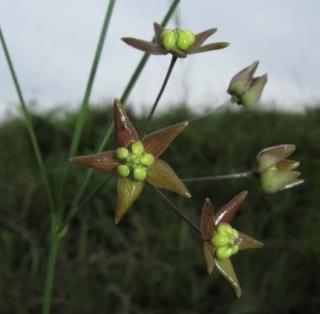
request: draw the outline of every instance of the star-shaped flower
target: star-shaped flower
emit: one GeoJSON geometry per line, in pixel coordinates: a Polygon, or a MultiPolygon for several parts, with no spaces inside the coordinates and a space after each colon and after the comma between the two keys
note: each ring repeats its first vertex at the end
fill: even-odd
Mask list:
{"type": "Polygon", "coordinates": [[[218,30],[215,28],[209,29],[197,34],[193,34],[191,31],[178,28],[174,29],[165,29],[160,25],[154,22],[154,28],[156,41],[152,42],[130,37],[121,38],[124,42],[133,47],[150,54],[159,55],[164,55],[170,53],[176,57],[185,58],[188,54],[192,54],[221,49],[226,48],[230,44],[225,42],[219,42],[202,45],[207,39],[218,30]]]}
{"type": "Polygon", "coordinates": [[[204,254],[209,274],[213,271],[214,267],[216,266],[222,275],[227,279],[234,289],[237,297],[241,297],[241,288],[230,259],[231,256],[242,250],[258,248],[263,247],[262,243],[242,233],[231,227],[230,223],[243,202],[247,195],[247,191],[245,191],[240,193],[225,205],[215,214],[213,208],[211,201],[207,198],[203,206],[200,226],[203,243],[204,254]]]}
{"type": "Polygon", "coordinates": [[[118,148],[114,150],[104,152],[85,156],[77,156],[71,159],[72,162],[76,163],[106,172],[118,173],[117,190],[117,203],[115,217],[115,223],[118,223],[129,208],[139,196],[143,189],[145,181],[156,187],[172,191],[185,197],[192,197],[185,186],[172,169],[166,162],[159,158],[165,151],[171,143],[184,129],[188,124],[188,122],[184,122],[173,125],[154,132],[140,140],[137,132],[135,128],[132,124],[119,100],[114,100],[114,112],[115,132],[118,148]]]}
{"type": "Polygon", "coordinates": [[[300,163],[299,162],[286,159],[289,156],[295,151],[295,145],[289,144],[283,144],[266,148],[259,152],[257,156],[258,166],[259,175],[262,186],[265,191],[269,193],[274,193],[282,190],[291,188],[298,185],[302,184],[305,180],[299,178],[301,174],[299,171],[293,171],[298,167],[300,163]]]}

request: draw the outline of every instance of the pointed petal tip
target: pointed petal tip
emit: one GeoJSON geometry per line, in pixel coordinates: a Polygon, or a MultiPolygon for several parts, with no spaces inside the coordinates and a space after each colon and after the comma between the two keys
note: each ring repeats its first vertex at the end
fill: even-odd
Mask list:
{"type": "Polygon", "coordinates": [[[186,192],[185,195],[186,198],[190,198],[193,196],[189,193],[191,192],[186,192]]]}

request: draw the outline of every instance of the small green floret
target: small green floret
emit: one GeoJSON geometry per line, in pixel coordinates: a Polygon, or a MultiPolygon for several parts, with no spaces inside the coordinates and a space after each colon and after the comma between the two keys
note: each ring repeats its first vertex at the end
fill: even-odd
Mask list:
{"type": "Polygon", "coordinates": [[[134,179],[138,181],[144,181],[147,175],[146,170],[142,167],[138,167],[134,169],[133,174],[134,179]]]}
{"type": "Polygon", "coordinates": [[[117,149],[116,152],[117,158],[120,160],[125,160],[129,157],[129,153],[128,149],[124,147],[121,147],[117,149]]]}
{"type": "Polygon", "coordinates": [[[177,48],[176,47],[176,32],[175,30],[167,29],[162,32],[160,36],[161,37],[162,45],[163,45],[165,49],[169,50],[177,48]]]}
{"type": "Polygon", "coordinates": [[[117,171],[119,176],[125,177],[129,176],[130,172],[130,170],[128,166],[123,164],[122,164],[117,167],[117,171]]]}
{"type": "Polygon", "coordinates": [[[230,258],[230,257],[238,252],[239,248],[238,242],[239,236],[239,235],[238,231],[231,227],[229,224],[225,223],[220,223],[217,227],[216,231],[211,239],[211,243],[215,249],[216,258],[221,260],[230,258]]]}
{"type": "Polygon", "coordinates": [[[132,144],[131,149],[132,154],[136,156],[138,156],[142,154],[143,154],[144,150],[144,147],[142,142],[140,141],[136,141],[136,142],[132,144]]]}
{"type": "Polygon", "coordinates": [[[140,163],[145,166],[149,167],[153,165],[155,161],[155,159],[153,155],[149,153],[145,154],[140,160],[140,163]]]}
{"type": "Polygon", "coordinates": [[[177,33],[178,34],[177,37],[176,45],[178,49],[184,51],[188,51],[194,43],[195,41],[195,36],[191,31],[185,30],[178,30],[177,33]]]}

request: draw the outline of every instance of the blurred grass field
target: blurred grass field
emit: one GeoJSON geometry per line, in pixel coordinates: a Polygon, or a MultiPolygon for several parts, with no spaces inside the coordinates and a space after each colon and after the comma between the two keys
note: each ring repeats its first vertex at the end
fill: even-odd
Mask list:
{"type": "MultiPolygon", "coordinates": [[[[85,207],[78,218],[71,225],[58,260],[53,299],[53,313],[65,314],[118,313],[160,314],[251,313],[284,314],[319,313],[320,303],[320,162],[320,109],[313,109],[305,113],[247,112],[224,112],[192,125],[177,139],[164,156],[181,177],[221,174],[248,170],[255,166],[255,155],[264,147],[286,143],[297,144],[297,150],[292,158],[301,162],[301,170],[306,181],[304,185],[272,195],[264,194],[256,178],[228,181],[193,183],[188,185],[193,196],[191,200],[183,200],[171,194],[167,194],[193,221],[198,223],[204,197],[210,197],[217,208],[242,190],[249,190],[248,198],[234,221],[237,228],[265,242],[265,249],[243,252],[233,258],[234,265],[243,289],[243,297],[236,299],[231,288],[218,272],[208,277],[205,268],[201,243],[197,235],[175,216],[151,187],[147,188],[119,226],[113,224],[115,196],[115,179],[111,180],[85,207]]],[[[47,253],[49,220],[46,199],[29,139],[22,120],[13,118],[0,125],[0,209],[0,314],[35,314],[40,312],[47,253]]],[[[66,162],[76,116],[65,116],[50,114],[32,117],[50,177],[57,188],[66,162]]],[[[90,115],[82,136],[79,152],[83,154],[93,152],[112,111],[94,110],[90,115]]],[[[181,106],[153,120],[152,130],[192,117],[191,113],[181,106]]],[[[74,165],[65,192],[66,201],[71,203],[87,169],[74,165]]],[[[86,193],[92,191],[106,175],[96,172],[86,193]]],[[[143,126],[143,120],[135,116],[136,126],[143,126]]],[[[113,147],[113,141],[107,147],[113,147]]]]}

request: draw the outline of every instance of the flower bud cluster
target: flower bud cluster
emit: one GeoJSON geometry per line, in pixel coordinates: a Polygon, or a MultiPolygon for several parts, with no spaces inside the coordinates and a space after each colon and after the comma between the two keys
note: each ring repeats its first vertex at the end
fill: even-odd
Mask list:
{"type": "Polygon", "coordinates": [[[168,50],[172,50],[177,49],[186,52],[190,49],[195,42],[196,38],[194,34],[191,32],[192,31],[179,29],[175,29],[167,29],[165,30],[160,34],[161,42],[164,48],[168,50]]]}
{"type": "Polygon", "coordinates": [[[131,145],[130,150],[125,147],[121,147],[116,150],[116,154],[117,158],[120,162],[117,168],[118,175],[124,177],[131,175],[137,181],[144,181],[147,175],[147,168],[153,165],[155,161],[154,155],[145,152],[144,146],[141,141],[137,141],[131,145]]]}
{"type": "Polygon", "coordinates": [[[238,242],[239,238],[239,234],[237,230],[233,228],[232,227],[232,226],[226,223],[220,223],[217,227],[215,232],[212,238],[211,239],[211,244],[214,246],[215,250],[215,254],[217,259],[222,260],[230,258],[230,257],[238,252],[239,248],[238,242]]]}

